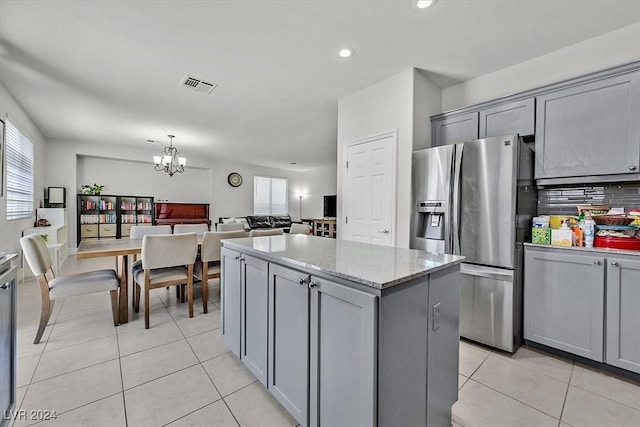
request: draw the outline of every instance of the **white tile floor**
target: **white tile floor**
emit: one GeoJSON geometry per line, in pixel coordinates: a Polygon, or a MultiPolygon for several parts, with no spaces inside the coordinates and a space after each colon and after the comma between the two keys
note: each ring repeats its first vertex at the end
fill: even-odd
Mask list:
{"type": "MultiPolygon", "coordinates": [[[[62,426],[295,426],[296,422],[256,380],[254,376],[226,349],[221,339],[219,301],[219,281],[209,281],[209,314],[203,314],[199,291],[194,305],[195,317],[188,318],[187,305],[176,302],[174,289],[153,291],[151,299],[151,329],[144,330],[143,312],[136,314],[130,310],[130,323],[113,328],[108,293],[94,294],[57,301],[52,319],[40,344],[32,344],[39,317],[40,304],[39,293],[35,279],[20,283],[18,297],[18,406],[29,417],[29,410],[55,410],[58,418],[44,423],[62,426]]],[[[522,348],[513,356],[461,341],[460,348],[459,401],[453,406],[453,426],[476,426],[640,426],[640,385],[527,348],[522,348]]],[[[63,274],[99,268],[111,268],[113,260],[105,259],[77,261],[71,256],[63,267],[63,274]]],[[[14,426],[44,424],[35,420],[16,419],[14,426]]]]}

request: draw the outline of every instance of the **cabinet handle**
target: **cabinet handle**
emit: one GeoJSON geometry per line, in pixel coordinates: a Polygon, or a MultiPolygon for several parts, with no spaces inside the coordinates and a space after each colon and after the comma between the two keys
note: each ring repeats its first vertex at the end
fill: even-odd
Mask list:
{"type": "Polygon", "coordinates": [[[242,259],[241,258],[241,257],[242,256],[238,255],[233,259],[238,260],[242,259]]]}
{"type": "Polygon", "coordinates": [[[619,265],[620,264],[616,261],[612,261],[611,264],[613,266],[618,267],[619,265]]]}
{"type": "Polygon", "coordinates": [[[300,278],[299,280],[299,284],[302,285],[304,285],[306,283],[306,279],[304,278],[300,278]]]}
{"type": "Polygon", "coordinates": [[[308,285],[309,289],[315,288],[319,285],[315,282],[311,281],[308,285]]]}
{"type": "Polygon", "coordinates": [[[8,283],[4,283],[1,287],[0,285],[0,289],[5,290],[6,290],[10,289],[11,285],[11,283],[10,282],[6,282],[8,283]]]}
{"type": "Polygon", "coordinates": [[[634,165],[630,166],[629,165],[629,170],[633,171],[636,170],[637,167],[634,165]]]}
{"type": "Polygon", "coordinates": [[[594,260],[594,264],[597,265],[601,265],[601,261],[599,260],[594,260]]]}

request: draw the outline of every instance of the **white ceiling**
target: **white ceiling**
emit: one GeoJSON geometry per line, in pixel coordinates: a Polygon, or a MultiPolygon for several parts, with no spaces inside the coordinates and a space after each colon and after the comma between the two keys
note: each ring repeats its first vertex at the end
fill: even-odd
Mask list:
{"type": "Polygon", "coordinates": [[[166,134],[176,134],[175,143],[187,158],[201,155],[277,167],[304,170],[336,162],[337,100],[413,66],[428,71],[434,82],[443,87],[489,73],[640,21],[640,1],[596,1],[440,0],[434,8],[418,12],[409,0],[368,1],[0,1],[0,79],[47,138],[126,145],[146,149],[153,155],[162,147],[146,144],[147,139],[167,141],[166,134]],[[219,85],[211,95],[193,92],[178,85],[186,73],[219,85]],[[357,53],[350,61],[336,57],[338,48],[351,45],[357,53]]]}

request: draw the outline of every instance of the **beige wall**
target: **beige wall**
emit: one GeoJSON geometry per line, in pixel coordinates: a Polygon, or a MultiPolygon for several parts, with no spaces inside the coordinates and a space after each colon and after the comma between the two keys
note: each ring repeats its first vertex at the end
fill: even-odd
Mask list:
{"type": "Polygon", "coordinates": [[[342,211],[344,155],[344,146],[350,142],[397,129],[397,148],[396,229],[396,246],[401,247],[409,247],[410,202],[411,198],[411,157],[415,146],[422,148],[430,145],[430,127],[425,127],[428,122],[428,117],[439,112],[440,100],[440,89],[431,83],[424,75],[414,68],[410,68],[379,83],[339,100],[338,105],[337,175],[338,201],[338,237],[344,226],[344,215],[342,211]]]}
{"type": "Polygon", "coordinates": [[[608,68],[640,60],[640,22],[632,25],[576,44],[533,59],[444,89],[442,96],[442,112],[467,106],[550,84],[608,68]]]}

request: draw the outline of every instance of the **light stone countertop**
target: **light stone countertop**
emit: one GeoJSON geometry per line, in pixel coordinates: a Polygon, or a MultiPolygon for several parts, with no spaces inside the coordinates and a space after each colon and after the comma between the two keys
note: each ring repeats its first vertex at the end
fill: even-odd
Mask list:
{"type": "Polygon", "coordinates": [[[300,234],[286,235],[222,240],[223,247],[254,255],[267,260],[313,270],[379,289],[387,288],[461,263],[465,258],[460,256],[436,254],[424,251],[369,244],[300,234]]]}
{"type": "Polygon", "coordinates": [[[603,254],[612,254],[629,255],[636,256],[640,257],[640,251],[632,250],[609,248],[593,247],[591,248],[575,246],[569,247],[556,246],[540,244],[528,243],[525,242],[524,245],[530,247],[543,248],[547,249],[560,250],[572,251],[585,252],[595,252],[603,254]]]}

